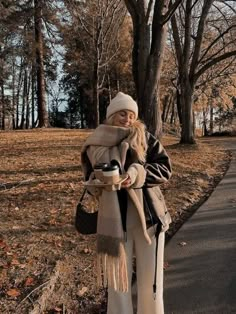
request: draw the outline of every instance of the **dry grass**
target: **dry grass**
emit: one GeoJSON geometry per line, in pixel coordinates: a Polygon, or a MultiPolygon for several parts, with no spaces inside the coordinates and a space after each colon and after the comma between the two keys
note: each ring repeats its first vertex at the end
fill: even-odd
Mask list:
{"type": "MultiPolygon", "coordinates": [[[[102,312],[105,290],[96,290],[94,280],[94,257],[96,236],[87,237],[76,234],[73,225],[75,207],[81,192],[82,180],[80,165],[80,148],[89,131],[73,130],[47,129],[43,130],[8,132],[0,132],[0,214],[1,218],[0,233],[0,303],[1,313],[58,313],[89,314],[102,312]]],[[[164,194],[174,222],[169,233],[170,237],[194,209],[193,205],[200,202],[210,193],[225,171],[229,160],[229,154],[219,147],[209,146],[199,141],[197,145],[187,146],[179,145],[177,137],[165,136],[163,142],[173,162],[173,176],[169,183],[163,187],[164,194]]]]}

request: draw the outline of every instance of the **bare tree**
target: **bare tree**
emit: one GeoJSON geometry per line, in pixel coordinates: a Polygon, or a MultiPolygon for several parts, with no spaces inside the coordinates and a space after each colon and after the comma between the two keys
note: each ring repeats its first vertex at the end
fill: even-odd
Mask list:
{"type": "Polygon", "coordinates": [[[171,20],[174,41],[178,66],[178,81],[180,101],[182,116],[182,122],[181,143],[195,143],[193,128],[193,98],[197,82],[201,76],[218,63],[227,59],[232,60],[236,54],[236,49],[234,36],[236,26],[235,15],[235,3],[232,1],[204,0],[185,0],[171,20]]]}
{"type": "Polygon", "coordinates": [[[92,82],[92,97],[93,107],[91,111],[91,116],[90,127],[95,127],[100,123],[99,110],[99,90],[102,88],[106,73],[107,68],[109,64],[116,55],[119,49],[118,37],[118,33],[120,26],[124,19],[126,12],[125,6],[123,5],[122,0],[95,0],[87,2],[78,2],[66,1],[67,7],[73,19],[73,27],[75,27],[77,31],[77,41],[80,41],[80,59],[81,70],[87,63],[87,69],[91,69],[90,81],[92,82]],[[85,63],[81,65],[81,60],[85,63]]]}
{"type": "Polygon", "coordinates": [[[138,103],[140,110],[140,116],[149,127],[150,131],[160,136],[162,128],[160,104],[158,97],[160,78],[163,60],[164,48],[165,48],[167,32],[167,23],[178,6],[183,0],[176,0],[173,4],[168,0],[157,1],[151,0],[125,0],[127,8],[132,18],[133,24],[133,75],[135,83],[138,103]]]}

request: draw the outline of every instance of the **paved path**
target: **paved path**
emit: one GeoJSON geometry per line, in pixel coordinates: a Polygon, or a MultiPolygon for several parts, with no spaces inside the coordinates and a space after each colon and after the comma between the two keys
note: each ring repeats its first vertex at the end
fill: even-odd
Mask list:
{"type": "Polygon", "coordinates": [[[169,267],[165,272],[164,288],[165,314],[192,314],[190,313],[223,314],[236,313],[236,138],[228,139],[217,139],[233,152],[233,157],[230,167],[225,176],[209,198],[183,226],[170,241],[167,246],[165,252],[165,260],[169,262],[169,267]],[[185,246],[180,245],[181,242],[186,242],[185,246]]]}

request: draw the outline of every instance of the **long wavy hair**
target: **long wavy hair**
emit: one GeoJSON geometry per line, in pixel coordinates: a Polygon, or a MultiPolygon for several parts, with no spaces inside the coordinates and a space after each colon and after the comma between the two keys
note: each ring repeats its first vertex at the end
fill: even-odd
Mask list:
{"type": "MultiPolygon", "coordinates": [[[[144,123],[140,120],[138,119],[128,128],[130,129],[130,133],[128,137],[127,138],[127,142],[129,143],[131,151],[132,154],[135,155],[140,162],[145,162],[146,160],[146,156],[148,145],[147,146],[146,131],[146,127],[144,123]]],[[[107,119],[106,119],[104,123],[106,124],[113,125],[114,119],[114,118],[116,114],[115,112],[114,114],[107,119]]]]}

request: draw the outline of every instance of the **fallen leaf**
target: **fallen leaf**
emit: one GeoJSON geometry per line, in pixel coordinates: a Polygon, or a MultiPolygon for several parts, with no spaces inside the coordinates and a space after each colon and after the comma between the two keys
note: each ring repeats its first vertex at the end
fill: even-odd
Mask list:
{"type": "Polygon", "coordinates": [[[14,259],[11,261],[11,265],[18,266],[20,265],[20,263],[17,259],[14,259]]]}
{"type": "Polygon", "coordinates": [[[74,183],[70,183],[70,187],[73,188],[71,189],[75,191],[75,188],[73,184],[74,183]]]}
{"type": "Polygon", "coordinates": [[[17,230],[21,228],[20,226],[13,226],[12,228],[13,230],[17,230]]]}
{"type": "Polygon", "coordinates": [[[58,213],[58,209],[53,209],[49,211],[51,212],[49,213],[53,214],[57,214],[58,213]]]}
{"type": "Polygon", "coordinates": [[[87,248],[85,248],[84,250],[83,248],[83,253],[87,254],[91,253],[91,249],[87,248]]]}
{"type": "Polygon", "coordinates": [[[56,225],[57,223],[55,219],[51,219],[49,222],[50,225],[56,225]]]}
{"type": "Polygon", "coordinates": [[[188,244],[185,242],[180,242],[179,245],[182,246],[186,246],[188,244]]]}
{"type": "Polygon", "coordinates": [[[57,307],[56,306],[53,310],[57,312],[61,312],[63,310],[61,308],[57,307]]]}
{"type": "Polygon", "coordinates": [[[164,267],[164,271],[165,270],[170,267],[169,263],[168,262],[164,262],[163,269],[164,267]]]}
{"type": "Polygon", "coordinates": [[[7,291],[7,295],[12,297],[16,297],[20,295],[21,294],[19,290],[17,289],[11,289],[7,291]]]}
{"type": "Polygon", "coordinates": [[[25,286],[30,286],[34,285],[34,279],[32,277],[28,277],[25,282],[25,286]]]}
{"type": "Polygon", "coordinates": [[[2,241],[0,241],[0,248],[5,248],[6,246],[6,244],[2,241]]]}
{"type": "Polygon", "coordinates": [[[87,287],[83,287],[82,289],[78,291],[78,296],[83,296],[88,290],[88,288],[87,287]]]}

